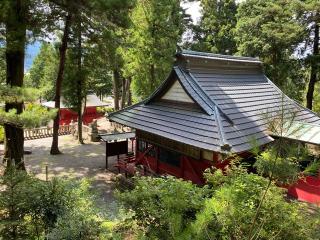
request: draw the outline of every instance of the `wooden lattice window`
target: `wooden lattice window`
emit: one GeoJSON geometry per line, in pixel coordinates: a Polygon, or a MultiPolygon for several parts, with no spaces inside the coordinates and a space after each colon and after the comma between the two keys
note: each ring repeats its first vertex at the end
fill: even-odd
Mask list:
{"type": "Polygon", "coordinates": [[[159,151],[159,161],[176,167],[180,167],[180,160],[181,154],[162,148],[160,148],[159,151]]]}

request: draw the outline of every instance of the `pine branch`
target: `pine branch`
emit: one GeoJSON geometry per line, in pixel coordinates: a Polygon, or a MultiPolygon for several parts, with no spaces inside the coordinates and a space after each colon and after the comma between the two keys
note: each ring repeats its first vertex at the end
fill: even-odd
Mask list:
{"type": "Polygon", "coordinates": [[[0,109],[0,125],[7,124],[12,125],[17,127],[26,128],[38,127],[46,124],[47,123],[56,116],[57,112],[56,110],[47,110],[46,108],[39,106],[32,106],[23,111],[21,114],[17,114],[16,109],[13,109],[8,112],[6,112],[2,109],[0,109]]]}
{"type": "Polygon", "coordinates": [[[0,85],[0,102],[14,103],[25,102],[30,102],[34,101],[38,99],[40,95],[40,91],[38,89],[22,87],[13,87],[6,85],[0,85]]]}

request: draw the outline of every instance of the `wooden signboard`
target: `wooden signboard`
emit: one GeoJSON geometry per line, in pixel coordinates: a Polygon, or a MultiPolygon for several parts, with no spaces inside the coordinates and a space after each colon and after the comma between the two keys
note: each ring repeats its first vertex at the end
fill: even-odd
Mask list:
{"type": "Polygon", "coordinates": [[[127,154],[128,152],[128,140],[124,140],[126,141],[112,142],[106,142],[106,155],[107,157],[112,156],[124,154],[127,154]]]}
{"type": "Polygon", "coordinates": [[[127,154],[128,152],[128,140],[124,140],[126,141],[112,142],[106,142],[106,157],[105,155],[106,161],[106,170],[108,167],[108,157],[111,156],[118,156],[122,154],[127,154]]]}

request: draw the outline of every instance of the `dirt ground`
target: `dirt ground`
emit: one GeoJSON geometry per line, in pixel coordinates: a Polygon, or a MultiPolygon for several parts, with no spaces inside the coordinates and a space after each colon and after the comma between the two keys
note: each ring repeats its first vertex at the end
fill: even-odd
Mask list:
{"type": "MultiPolygon", "coordinates": [[[[58,155],[50,155],[49,153],[52,141],[52,137],[32,140],[25,140],[24,145],[25,150],[31,151],[31,154],[25,154],[25,165],[28,172],[33,174],[37,177],[44,180],[46,179],[46,166],[48,166],[48,175],[49,179],[53,177],[63,177],[76,178],[80,179],[85,177],[90,178],[93,182],[93,187],[101,193],[101,199],[105,202],[109,203],[114,201],[113,195],[114,179],[116,176],[114,167],[112,168],[116,160],[116,157],[109,157],[109,170],[112,170],[113,172],[106,170],[105,151],[105,142],[93,142],[85,141],[85,144],[79,144],[72,135],[66,135],[64,136],[59,136],[59,148],[62,154],[58,155]]],[[[112,125],[105,117],[98,120],[98,131],[104,133],[110,133],[114,131],[120,132],[128,129],[123,129],[116,125],[117,126],[112,125]]],[[[3,151],[4,146],[0,144],[0,152],[3,151]]]]}
{"type": "MultiPolygon", "coordinates": [[[[49,155],[52,139],[53,138],[47,138],[25,141],[25,150],[29,150],[33,153],[25,155],[25,165],[29,173],[33,174],[37,177],[44,180],[46,179],[46,164],[48,167],[48,175],[49,179],[53,177],[63,177],[80,179],[83,178],[88,178],[92,180],[92,186],[98,193],[100,197],[101,203],[114,210],[116,205],[113,193],[116,174],[110,171],[115,169],[111,168],[117,159],[115,157],[109,158],[109,169],[111,170],[105,170],[105,142],[92,143],[94,142],[88,142],[84,144],[80,144],[70,135],[65,136],[59,136],[59,147],[62,154],[58,155],[49,155]]],[[[3,149],[3,145],[0,145],[0,150],[3,149]]]]}
{"type": "MultiPolygon", "coordinates": [[[[28,172],[43,180],[46,180],[46,166],[48,166],[48,178],[56,177],[75,178],[77,179],[88,178],[92,181],[92,187],[98,195],[98,204],[102,207],[109,209],[110,217],[116,214],[117,206],[113,193],[116,184],[115,181],[117,175],[116,170],[113,166],[116,161],[116,157],[109,157],[108,162],[109,167],[106,171],[105,148],[105,142],[90,142],[85,140],[85,144],[79,144],[72,135],[66,135],[64,136],[59,136],[59,148],[62,154],[58,155],[50,155],[50,150],[52,141],[52,137],[32,140],[25,140],[24,145],[24,149],[31,152],[31,154],[25,154],[25,165],[28,172]]],[[[102,133],[129,131],[129,129],[123,128],[118,125],[111,124],[105,117],[98,120],[98,130],[102,133]]],[[[4,148],[4,146],[0,144],[0,156],[4,148]]],[[[4,168],[0,165],[0,174],[4,168]]],[[[129,143],[129,152],[131,147],[129,143]]]]}
{"type": "Polygon", "coordinates": [[[96,187],[103,189],[107,200],[110,196],[110,185],[112,185],[110,181],[114,174],[105,170],[105,148],[103,142],[82,144],[78,144],[76,140],[73,139],[71,135],[59,136],[59,145],[60,151],[64,154],[56,155],[49,155],[52,139],[53,138],[47,138],[25,141],[25,150],[29,150],[33,153],[29,155],[25,155],[25,164],[29,173],[33,173],[37,178],[45,179],[45,166],[48,165],[48,173],[49,178],[54,176],[65,177],[72,177],[79,178],[88,177],[93,179],[96,187]]]}

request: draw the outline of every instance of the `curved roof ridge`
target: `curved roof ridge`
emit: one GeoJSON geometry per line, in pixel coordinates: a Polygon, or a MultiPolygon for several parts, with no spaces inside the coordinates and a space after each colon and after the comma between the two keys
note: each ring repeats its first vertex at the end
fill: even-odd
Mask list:
{"type": "Polygon", "coordinates": [[[207,94],[198,83],[194,76],[189,72],[187,73],[190,77],[190,78],[193,82],[203,94],[207,99],[209,103],[210,103],[213,108],[216,106],[217,108],[231,125],[234,125],[234,123],[230,117],[229,119],[229,117],[214,100],[210,98],[207,94]]]}
{"type": "Polygon", "coordinates": [[[246,62],[257,63],[262,64],[262,63],[258,58],[241,56],[225,55],[221,54],[217,54],[205,52],[201,52],[189,50],[182,50],[175,55],[179,56],[180,55],[188,57],[194,57],[219,60],[231,61],[242,62],[246,62]]]}
{"type": "Polygon", "coordinates": [[[174,70],[171,70],[168,76],[160,85],[160,86],[156,88],[154,92],[151,93],[149,97],[147,97],[144,101],[144,103],[148,104],[151,100],[159,94],[159,92],[165,88],[166,88],[166,86],[170,80],[171,75],[173,74],[174,70]]]}
{"type": "Polygon", "coordinates": [[[210,115],[211,115],[214,113],[214,109],[212,105],[208,102],[206,98],[208,97],[204,92],[200,92],[193,88],[196,87],[201,87],[194,84],[191,84],[186,75],[186,72],[178,66],[175,66],[174,69],[176,72],[178,76],[178,80],[182,85],[187,93],[191,95],[192,99],[197,103],[210,115]],[[190,92],[187,88],[186,83],[190,86],[193,91],[201,100],[202,101],[197,100],[193,93],[190,92]],[[183,78],[185,81],[186,82],[182,81],[183,80],[179,77],[183,77],[183,78]]]}
{"type": "Polygon", "coordinates": [[[135,107],[146,103],[147,101],[147,99],[146,99],[142,101],[131,105],[116,111],[112,112],[108,114],[108,118],[113,116],[114,115],[115,115],[122,112],[135,108],[135,107]]]}
{"type": "Polygon", "coordinates": [[[231,145],[228,142],[225,135],[223,128],[222,122],[221,122],[219,110],[217,106],[215,106],[215,121],[217,125],[219,136],[221,150],[225,150],[229,151],[231,149],[231,145]]]}

